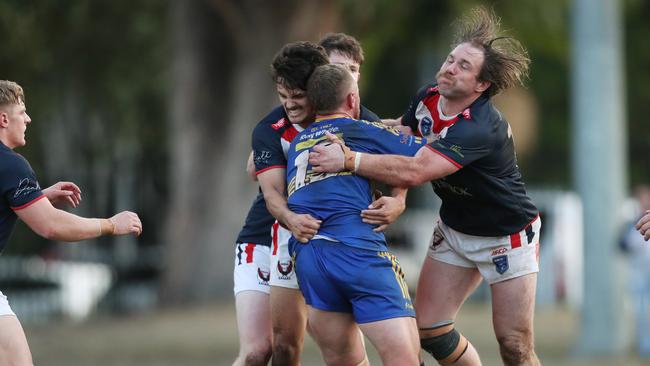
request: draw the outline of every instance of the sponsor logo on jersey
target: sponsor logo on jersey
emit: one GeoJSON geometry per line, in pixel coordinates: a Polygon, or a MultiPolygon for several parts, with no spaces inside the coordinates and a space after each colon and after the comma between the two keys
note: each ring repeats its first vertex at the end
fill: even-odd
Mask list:
{"type": "Polygon", "coordinates": [[[463,117],[464,118],[468,120],[471,119],[471,115],[470,110],[469,108],[466,108],[461,114],[463,117]]]}
{"type": "Polygon", "coordinates": [[[34,191],[39,190],[41,189],[39,183],[36,181],[29,178],[24,178],[19,181],[18,186],[14,193],[14,198],[16,198],[22,195],[26,195],[34,191]]]}
{"type": "Polygon", "coordinates": [[[278,130],[283,127],[284,127],[286,123],[286,119],[284,118],[282,118],[275,123],[271,125],[272,128],[276,130],[278,130]]]}
{"type": "Polygon", "coordinates": [[[468,192],[468,188],[455,186],[452,185],[445,180],[445,178],[442,178],[431,182],[435,190],[436,189],[447,189],[453,193],[458,195],[470,197],[472,196],[472,194],[468,192]]]}
{"type": "Polygon", "coordinates": [[[256,165],[260,165],[267,164],[272,155],[273,154],[269,151],[261,151],[255,150],[253,156],[254,154],[254,162],[256,165]]]}
{"type": "Polygon", "coordinates": [[[459,156],[463,158],[464,158],[464,156],[461,152],[461,146],[457,145],[453,145],[449,147],[449,151],[450,150],[459,156]]]}
{"type": "Polygon", "coordinates": [[[266,270],[262,270],[262,269],[258,267],[258,277],[260,280],[259,284],[267,284],[270,278],[270,272],[266,270]]]}
{"type": "Polygon", "coordinates": [[[492,260],[496,267],[496,271],[500,274],[502,274],[506,272],[509,268],[508,257],[507,255],[501,255],[499,256],[493,257],[492,260]]]}

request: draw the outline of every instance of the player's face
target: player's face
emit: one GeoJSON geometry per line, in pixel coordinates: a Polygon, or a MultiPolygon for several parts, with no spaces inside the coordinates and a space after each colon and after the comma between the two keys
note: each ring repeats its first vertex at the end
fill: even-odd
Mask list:
{"type": "Polygon", "coordinates": [[[0,109],[0,113],[2,114],[2,118],[6,120],[7,131],[5,144],[12,149],[16,147],[23,146],[26,144],[25,136],[25,132],[28,124],[31,123],[31,119],[27,114],[25,105],[21,100],[20,104],[15,104],[9,105],[4,108],[0,109]]]}
{"type": "Polygon", "coordinates": [[[482,50],[473,46],[468,43],[462,43],[452,50],[438,72],[436,77],[440,94],[449,99],[466,97],[478,93],[482,93],[485,82],[480,82],[478,78],[484,59],[484,54],[482,50]]]}
{"type": "Polygon", "coordinates": [[[312,121],[314,117],[314,112],[304,90],[296,89],[289,89],[277,82],[276,86],[279,99],[291,123],[305,125],[312,121]]]}
{"type": "Polygon", "coordinates": [[[358,83],[360,76],[360,65],[355,61],[351,58],[347,56],[336,51],[332,51],[329,55],[330,64],[340,65],[344,67],[349,70],[353,77],[356,83],[358,83]]]}

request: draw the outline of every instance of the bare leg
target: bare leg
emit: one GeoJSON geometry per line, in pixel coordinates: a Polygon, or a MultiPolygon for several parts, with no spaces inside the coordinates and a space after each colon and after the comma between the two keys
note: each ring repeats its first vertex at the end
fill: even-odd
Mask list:
{"type": "Polygon", "coordinates": [[[411,317],[400,317],[362,324],[359,326],[368,337],[380,355],[383,365],[388,366],[406,366],[411,365],[416,366],[420,365],[419,349],[420,349],[417,329],[411,317]]]}
{"type": "MultiPolygon", "coordinates": [[[[415,300],[415,305],[417,317],[417,324],[420,329],[420,338],[424,339],[440,335],[431,330],[423,330],[443,321],[455,320],[461,306],[467,298],[477,287],[481,281],[481,276],[477,269],[457,266],[441,262],[427,257],[424,263],[419,277],[417,293],[415,300]]],[[[481,365],[479,356],[473,345],[469,342],[461,357],[455,361],[454,365],[462,366],[467,365],[481,365]]]]}
{"type": "Polygon", "coordinates": [[[4,315],[0,317],[0,365],[15,366],[32,366],[32,358],[23,328],[15,315],[4,315]]]}
{"type": "Polygon", "coordinates": [[[491,285],[492,295],[493,321],[496,337],[500,347],[501,356],[505,365],[539,365],[540,363],[534,350],[533,322],[537,273],[527,275],[491,285]]]}
{"type": "Polygon", "coordinates": [[[299,366],[307,322],[307,307],[303,297],[299,290],[275,286],[271,286],[271,311],[273,334],[273,350],[272,365],[279,366],[299,366]]]}
{"type": "Polygon", "coordinates": [[[363,365],[366,358],[364,345],[359,333],[359,328],[350,313],[328,312],[309,307],[309,319],[311,334],[318,345],[321,351],[324,360],[327,365],[346,366],[350,366],[363,365]]]}
{"type": "Polygon", "coordinates": [[[269,295],[262,292],[254,291],[241,291],[236,296],[236,307],[240,349],[238,357],[233,365],[236,366],[243,366],[266,365],[271,357],[271,321],[269,301],[269,295]]]}

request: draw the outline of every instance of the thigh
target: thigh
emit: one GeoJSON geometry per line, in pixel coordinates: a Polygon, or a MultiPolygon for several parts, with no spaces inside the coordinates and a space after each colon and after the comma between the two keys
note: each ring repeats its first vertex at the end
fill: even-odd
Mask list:
{"type": "Polygon", "coordinates": [[[271,344],[271,318],[269,300],[269,295],[258,291],[241,291],[236,296],[236,307],[237,323],[241,350],[242,349],[254,348],[271,344]]]}
{"type": "Polygon", "coordinates": [[[267,294],[270,292],[269,285],[270,273],[269,269],[270,253],[270,247],[252,243],[237,243],[235,247],[234,270],[233,274],[234,280],[234,291],[235,295],[243,291],[255,291],[267,294]]]}
{"type": "Polygon", "coordinates": [[[345,313],[324,311],[310,307],[308,311],[311,335],[319,346],[326,365],[356,365],[365,359],[365,350],[362,338],[360,336],[359,329],[350,313],[345,313]]]}
{"type": "Polygon", "coordinates": [[[0,315],[0,365],[7,365],[32,366],[32,360],[31,355],[23,329],[16,316],[12,315],[0,315]]]}
{"type": "Polygon", "coordinates": [[[535,300],[537,274],[533,273],[491,285],[493,318],[493,324],[496,335],[498,339],[512,335],[527,334],[532,334],[535,300]]]}
{"type": "Polygon", "coordinates": [[[364,334],[368,337],[380,355],[384,365],[419,365],[419,354],[420,346],[418,333],[414,318],[408,317],[402,317],[383,320],[359,325],[364,334]]]}
{"type": "Polygon", "coordinates": [[[307,309],[304,298],[299,290],[281,287],[271,286],[271,290],[270,301],[271,317],[274,339],[292,343],[301,342],[304,336],[307,322],[307,309]]]}
{"type": "Polygon", "coordinates": [[[477,269],[458,266],[438,261],[428,257],[426,257],[420,275],[415,300],[418,327],[423,328],[444,320],[454,320],[462,304],[481,282],[481,276],[477,269]]]}

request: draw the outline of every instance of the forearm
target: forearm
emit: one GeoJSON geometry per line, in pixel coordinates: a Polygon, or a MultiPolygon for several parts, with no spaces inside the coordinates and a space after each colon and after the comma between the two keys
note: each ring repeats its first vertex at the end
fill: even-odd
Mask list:
{"type": "Polygon", "coordinates": [[[271,192],[264,192],[264,197],[266,204],[268,210],[278,221],[286,226],[290,215],[295,214],[289,209],[286,196],[282,193],[275,191],[271,192]]]}
{"type": "Polygon", "coordinates": [[[365,177],[383,182],[394,187],[408,187],[417,185],[422,183],[418,173],[418,167],[414,158],[397,155],[381,155],[351,152],[345,156],[345,168],[365,177]],[[355,154],[361,154],[359,157],[355,154]]]}
{"type": "Polygon", "coordinates": [[[391,187],[391,196],[395,198],[400,199],[404,204],[406,201],[407,194],[408,192],[408,188],[400,187],[391,187]]]}
{"type": "Polygon", "coordinates": [[[52,215],[51,220],[48,220],[49,224],[40,234],[48,239],[58,241],[73,242],[95,238],[104,235],[108,235],[112,234],[114,230],[114,226],[109,219],[89,218],[84,218],[67,212],[62,210],[54,209],[56,210],[52,215]]]}

